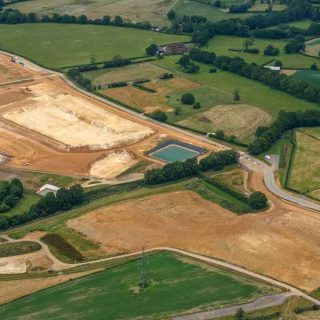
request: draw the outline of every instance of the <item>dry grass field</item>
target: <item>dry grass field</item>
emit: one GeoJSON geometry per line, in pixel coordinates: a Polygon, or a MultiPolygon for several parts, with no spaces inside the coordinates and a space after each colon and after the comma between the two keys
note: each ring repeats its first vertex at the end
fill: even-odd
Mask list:
{"type": "Polygon", "coordinates": [[[305,53],[311,56],[319,57],[320,47],[320,39],[318,38],[317,38],[306,42],[306,44],[305,53]]]}
{"type": "Polygon", "coordinates": [[[185,78],[177,77],[169,80],[162,80],[152,81],[144,84],[145,87],[152,89],[156,91],[156,93],[152,93],[141,90],[131,86],[111,89],[102,90],[102,94],[103,93],[124,103],[135,107],[141,109],[146,112],[151,112],[157,109],[160,109],[164,111],[173,111],[168,102],[168,95],[180,91],[199,87],[200,85],[185,78]]]}
{"type": "Polygon", "coordinates": [[[156,79],[160,76],[167,72],[167,70],[160,68],[153,64],[149,63],[143,63],[139,64],[135,64],[126,66],[120,68],[108,69],[104,69],[95,71],[87,72],[85,73],[85,77],[91,79],[96,86],[104,86],[110,83],[119,82],[123,81],[130,82],[147,79],[152,80],[156,79]]]}
{"type": "Polygon", "coordinates": [[[213,132],[217,130],[224,130],[226,135],[234,135],[241,140],[253,134],[258,126],[268,124],[271,120],[271,116],[263,110],[257,107],[241,104],[236,105],[222,105],[216,106],[205,112],[193,116],[178,123],[180,124],[193,129],[204,130],[208,132],[213,132]]]}
{"type": "MultiPolygon", "coordinates": [[[[293,156],[290,173],[288,181],[288,187],[297,191],[311,196],[319,200],[320,200],[320,141],[312,136],[308,135],[301,131],[296,131],[296,136],[297,146],[293,156]]],[[[306,131],[310,133],[315,132],[320,133],[320,128],[316,129],[313,129],[313,131],[306,131]]]]}
{"type": "Polygon", "coordinates": [[[108,254],[139,251],[143,245],[149,248],[160,246],[171,246],[226,260],[307,290],[314,290],[320,286],[320,275],[318,271],[320,266],[320,257],[314,253],[318,251],[320,236],[318,231],[320,227],[320,218],[318,214],[286,203],[273,196],[264,186],[262,176],[254,174],[251,183],[251,189],[264,191],[272,203],[271,209],[263,213],[242,215],[236,215],[211,202],[205,200],[193,192],[185,191],[159,195],[147,198],[130,201],[99,209],[68,222],[67,225],[82,234],[87,236],[89,240],[100,243],[108,254]]]}
{"type": "Polygon", "coordinates": [[[16,8],[23,12],[35,12],[42,15],[55,13],[77,15],[85,14],[91,18],[99,18],[105,15],[109,15],[112,17],[119,15],[127,19],[134,21],[149,21],[155,24],[167,24],[166,15],[175,2],[174,0],[93,0],[89,1],[79,0],[56,0],[52,1],[48,0],[34,0],[17,3],[11,6],[12,8],[16,8]]]}

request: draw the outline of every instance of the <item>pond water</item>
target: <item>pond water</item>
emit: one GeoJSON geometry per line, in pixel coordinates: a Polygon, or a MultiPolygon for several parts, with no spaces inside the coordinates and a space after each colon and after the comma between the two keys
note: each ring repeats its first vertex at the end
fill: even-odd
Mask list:
{"type": "Polygon", "coordinates": [[[171,162],[180,161],[182,162],[190,158],[198,157],[199,153],[198,151],[192,150],[188,148],[172,144],[154,152],[149,155],[153,157],[167,162],[171,162]]]}

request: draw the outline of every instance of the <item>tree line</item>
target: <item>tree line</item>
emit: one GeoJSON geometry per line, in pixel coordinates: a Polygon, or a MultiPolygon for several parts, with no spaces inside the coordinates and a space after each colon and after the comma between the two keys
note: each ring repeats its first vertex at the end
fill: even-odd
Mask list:
{"type": "Polygon", "coordinates": [[[91,19],[84,15],[77,16],[73,15],[65,14],[61,15],[57,13],[50,15],[45,15],[39,16],[35,13],[31,12],[32,13],[25,14],[16,9],[5,9],[0,12],[0,24],[10,24],[33,23],[53,23],[76,24],[106,25],[122,27],[143,29],[148,30],[152,28],[152,25],[148,22],[140,22],[134,23],[120,16],[116,16],[112,19],[110,16],[106,15],[101,18],[91,19]]]}
{"type": "Polygon", "coordinates": [[[5,181],[0,181],[0,213],[6,212],[17,206],[17,205],[22,198],[23,196],[24,189],[22,184],[20,180],[16,178],[11,180],[11,182],[5,181]]]}
{"type": "Polygon", "coordinates": [[[202,171],[203,172],[210,170],[222,170],[226,166],[232,164],[237,163],[239,157],[237,152],[233,150],[228,150],[226,151],[222,151],[212,154],[211,154],[204,158],[198,163],[196,158],[187,159],[186,161],[182,162],[177,161],[177,162],[167,164],[161,168],[153,169],[146,171],[144,178],[144,182],[148,185],[152,185],[175,181],[181,179],[196,176],[202,171]]]}
{"type": "Polygon", "coordinates": [[[273,143],[280,139],[283,133],[289,130],[300,127],[314,127],[320,125],[320,110],[305,110],[307,111],[290,112],[280,111],[276,120],[269,126],[261,126],[257,128],[255,135],[255,140],[249,144],[248,149],[249,153],[256,155],[262,152],[267,150],[271,147],[273,143]]]}
{"type": "Polygon", "coordinates": [[[86,199],[82,187],[79,185],[74,185],[68,189],[62,188],[57,191],[56,195],[51,192],[47,194],[39,200],[36,204],[32,205],[28,211],[20,215],[16,215],[11,217],[0,216],[0,230],[5,230],[11,227],[17,226],[36,219],[41,217],[45,217],[61,211],[65,211],[69,210],[75,206],[82,204],[86,199]]]}
{"type": "Polygon", "coordinates": [[[254,63],[250,64],[246,63],[242,58],[238,57],[233,58],[226,56],[217,56],[213,53],[194,48],[189,51],[190,59],[204,63],[214,65],[222,70],[231,72],[262,83],[269,86],[270,88],[280,90],[299,98],[312,102],[320,103],[320,88],[317,87],[307,82],[293,79],[284,74],[280,74],[279,72],[260,66],[254,63]]]}
{"type": "MultiPolygon", "coordinates": [[[[276,37],[280,34],[284,37],[284,33],[279,31],[264,31],[260,33],[260,29],[287,23],[293,21],[297,21],[307,19],[311,19],[314,21],[320,20],[320,8],[312,6],[311,2],[308,0],[290,0],[287,9],[281,12],[272,12],[252,15],[244,19],[234,18],[213,23],[204,20],[185,17],[180,18],[175,12],[171,12],[170,17],[173,19],[170,19],[172,24],[171,29],[175,31],[192,33],[192,42],[196,43],[202,46],[206,45],[209,40],[216,35],[233,35],[245,37],[262,35],[262,37],[266,37],[266,34],[276,37]]],[[[290,30],[294,32],[295,28],[290,30]]]]}

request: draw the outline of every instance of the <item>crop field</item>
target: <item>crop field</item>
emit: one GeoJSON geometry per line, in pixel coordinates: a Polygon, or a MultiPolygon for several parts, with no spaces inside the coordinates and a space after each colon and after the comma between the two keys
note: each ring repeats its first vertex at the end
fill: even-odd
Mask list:
{"type": "MultiPolygon", "coordinates": [[[[137,108],[146,112],[151,112],[157,109],[161,109],[165,111],[173,111],[172,107],[168,99],[173,93],[180,92],[180,97],[182,90],[190,89],[190,90],[201,86],[197,83],[181,77],[176,77],[169,80],[159,80],[150,82],[144,84],[145,87],[156,91],[155,93],[147,92],[137,88],[131,86],[118,88],[101,90],[101,93],[116,99],[126,104],[137,108]]],[[[189,109],[193,107],[188,107],[189,109]]]]}
{"type": "MultiPolygon", "coordinates": [[[[313,252],[317,249],[320,237],[318,230],[320,224],[317,214],[300,208],[296,208],[276,198],[265,189],[262,177],[253,175],[249,183],[251,190],[259,190],[265,192],[275,206],[269,210],[260,214],[237,215],[210,201],[204,199],[194,192],[182,190],[173,192],[168,189],[167,193],[150,196],[145,196],[94,210],[74,219],[68,221],[66,225],[86,236],[92,242],[100,243],[106,254],[113,254],[138,251],[144,244],[150,248],[161,246],[175,247],[223,259],[281,280],[309,290],[319,287],[320,279],[319,271],[320,262],[313,252]],[[277,263],[279,254],[283,263],[277,263]],[[309,266],[307,274],[305,268],[306,262],[309,266]],[[288,270],[287,265],[295,265],[288,270]],[[274,255],[275,250],[278,254],[274,255]]],[[[205,197],[209,195],[207,190],[199,187],[198,191],[205,197]]],[[[189,188],[194,188],[198,181],[188,182],[189,188]]]]}
{"type": "Polygon", "coordinates": [[[291,68],[309,68],[314,62],[316,63],[320,61],[314,58],[299,54],[287,54],[284,52],[285,40],[265,39],[255,39],[252,48],[256,48],[260,50],[259,54],[253,54],[242,52],[230,51],[229,49],[243,50],[244,48],[243,44],[246,39],[241,37],[233,36],[217,36],[209,42],[209,50],[214,52],[218,55],[226,55],[232,57],[241,56],[246,62],[250,63],[254,62],[260,65],[266,64],[270,61],[275,60],[280,60],[283,64],[284,67],[291,68]],[[272,56],[267,56],[263,55],[263,51],[268,45],[272,45],[276,48],[280,48],[280,54],[274,57],[272,56]]]}
{"type": "Polygon", "coordinates": [[[227,12],[229,11],[225,11],[215,8],[214,6],[203,3],[201,3],[191,0],[178,0],[173,8],[177,13],[177,14],[182,16],[185,15],[197,15],[206,17],[209,20],[213,22],[234,18],[238,18],[243,19],[251,15],[248,13],[244,13],[236,14],[227,12]]]}
{"type": "Polygon", "coordinates": [[[48,24],[25,24],[21,25],[1,25],[0,34],[2,49],[7,50],[26,57],[40,64],[50,68],[59,68],[63,67],[90,63],[93,56],[98,61],[102,61],[111,60],[114,56],[119,55],[127,58],[141,56],[145,55],[145,48],[152,43],[163,44],[186,41],[190,38],[186,36],[171,35],[129,28],[121,28],[109,26],[48,24]]]}
{"type": "Polygon", "coordinates": [[[23,315],[38,319],[73,319],[118,319],[147,318],[159,319],[172,315],[186,312],[192,310],[201,310],[209,306],[214,307],[233,304],[251,300],[259,296],[278,291],[267,285],[206,265],[164,252],[148,256],[148,276],[151,282],[149,286],[142,291],[138,285],[139,281],[138,262],[134,261],[66,283],[47,289],[0,307],[1,315],[8,320],[17,319],[23,315]]]}
{"type": "MultiPolygon", "coordinates": [[[[199,64],[200,68],[200,72],[192,75],[182,73],[176,64],[178,57],[167,57],[164,59],[156,62],[157,65],[183,76],[192,81],[197,82],[201,85],[212,88],[212,90],[221,92],[219,96],[225,99],[212,100],[212,105],[220,105],[225,104],[229,105],[232,99],[232,95],[235,89],[239,89],[241,99],[239,103],[259,107],[272,116],[272,118],[276,117],[280,110],[292,111],[297,110],[304,110],[313,108],[317,108],[317,104],[307,102],[303,100],[294,97],[286,93],[274,90],[260,83],[231,73],[218,70],[218,72],[214,74],[209,73],[210,66],[199,64]]],[[[204,110],[199,109],[199,113],[204,110]]]]}
{"type": "Polygon", "coordinates": [[[320,47],[320,38],[316,38],[306,42],[306,46],[305,50],[306,54],[311,55],[309,56],[319,57],[320,47]]]}
{"type": "Polygon", "coordinates": [[[153,80],[158,78],[162,75],[168,71],[158,67],[153,64],[149,63],[142,63],[140,64],[136,64],[125,66],[120,68],[108,69],[104,69],[95,71],[85,72],[84,75],[86,78],[91,79],[96,86],[104,86],[110,83],[126,81],[124,82],[131,82],[148,79],[149,80],[153,80]]]}
{"type": "Polygon", "coordinates": [[[219,105],[212,108],[208,111],[201,113],[182,121],[177,122],[180,124],[187,127],[198,130],[203,130],[207,132],[214,132],[217,130],[223,130],[227,136],[234,135],[239,139],[242,140],[254,134],[258,126],[265,125],[271,121],[270,115],[261,109],[257,107],[239,104],[233,105],[219,105]]]}
{"type": "Polygon", "coordinates": [[[317,138],[320,134],[320,128],[316,128],[306,132],[296,130],[296,141],[297,145],[293,155],[293,159],[290,170],[290,173],[287,186],[295,190],[301,193],[309,195],[319,200],[320,200],[320,140],[317,138]],[[316,138],[311,134],[315,132],[316,138]]]}
{"type": "Polygon", "coordinates": [[[162,25],[168,23],[166,15],[170,8],[174,4],[174,0],[95,0],[89,1],[75,0],[56,0],[52,1],[48,0],[33,0],[16,3],[10,6],[12,8],[16,8],[25,13],[34,12],[41,15],[57,13],[61,14],[80,15],[84,14],[91,18],[100,18],[105,15],[109,15],[112,17],[119,15],[134,22],[149,21],[154,25],[162,25]]]}
{"type": "MultiPolygon", "coordinates": [[[[320,71],[310,70],[297,70],[292,76],[293,79],[304,81],[308,82],[316,86],[320,86],[320,71]]],[[[320,61],[319,59],[318,65],[320,66],[320,61]]]]}

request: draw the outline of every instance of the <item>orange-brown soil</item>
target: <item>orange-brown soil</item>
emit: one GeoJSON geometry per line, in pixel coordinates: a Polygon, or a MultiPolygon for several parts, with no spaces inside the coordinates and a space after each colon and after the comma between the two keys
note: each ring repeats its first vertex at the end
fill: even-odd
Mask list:
{"type": "Polygon", "coordinates": [[[251,270],[268,275],[274,278],[307,290],[312,290],[320,286],[320,245],[320,217],[318,213],[302,209],[278,199],[267,191],[260,175],[253,174],[251,184],[253,188],[265,192],[273,204],[267,212],[238,216],[215,204],[205,200],[195,193],[187,191],[153,196],[145,199],[141,199],[99,209],[68,222],[69,226],[87,236],[90,240],[101,243],[106,251],[111,254],[139,251],[144,244],[150,248],[160,246],[166,246],[175,247],[219,258],[245,267],[251,270]]]}
{"type": "MultiPolygon", "coordinates": [[[[221,147],[203,142],[199,142],[198,139],[187,137],[185,135],[149,122],[136,116],[89,97],[70,87],[67,83],[57,76],[51,77],[41,71],[29,70],[24,66],[11,62],[9,58],[0,54],[0,61],[5,60],[9,70],[15,70],[23,72],[29,72],[34,76],[34,81],[28,83],[28,91],[25,84],[12,84],[9,86],[4,86],[0,88],[0,111],[2,115],[16,112],[22,107],[27,109],[27,112],[32,112],[28,104],[35,94],[42,99],[41,94],[41,89],[46,94],[46,88],[50,88],[50,92],[54,90],[60,96],[70,96],[82,101],[82,103],[107,111],[109,115],[114,115],[114,118],[119,117],[124,124],[126,122],[136,124],[136,128],[150,128],[154,133],[150,136],[143,137],[141,134],[139,139],[133,139],[125,143],[125,149],[123,143],[107,148],[108,150],[127,150],[133,153],[137,159],[146,158],[144,152],[154,146],[165,137],[173,139],[177,139],[198,145],[206,148],[211,151],[219,150],[221,147]]],[[[28,122],[26,127],[23,127],[24,121],[21,126],[19,121],[14,124],[11,120],[0,117],[0,152],[10,153],[14,157],[5,165],[10,166],[26,168],[34,170],[47,171],[62,174],[70,174],[89,175],[92,164],[103,156],[105,150],[97,151],[93,151],[86,148],[76,148],[71,152],[67,152],[68,148],[58,140],[61,139],[61,133],[57,133],[58,141],[52,136],[44,134],[43,123],[37,118],[39,130],[32,130],[32,126],[27,118],[23,120],[28,122]]],[[[156,160],[148,158],[155,163],[156,160]]],[[[48,107],[44,101],[44,107],[48,107]]],[[[14,113],[11,117],[17,117],[14,113]]],[[[16,77],[21,79],[21,75],[16,77]]],[[[55,134],[54,129],[50,129],[55,134]]],[[[82,121],[81,116],[78,120],[82,121]]],[[[67,130],[64,126],[63,130],[67,130]]]]}

